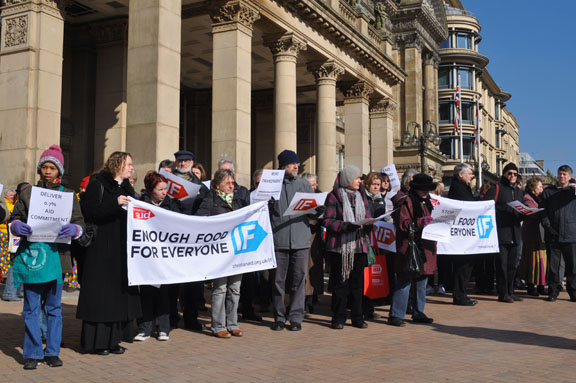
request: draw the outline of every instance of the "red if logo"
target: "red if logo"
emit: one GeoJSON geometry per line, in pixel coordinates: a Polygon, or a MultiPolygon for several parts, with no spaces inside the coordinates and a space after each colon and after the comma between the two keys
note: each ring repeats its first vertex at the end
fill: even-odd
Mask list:
{"type": "Polygon", "coordinates": [[[315,199],[302,199],[297,202],[297,203],[294,208],[295,211],[303,211],[312,209],[318,206],[315,199]]]}
{"type": "Polygon", "coordinates": [[[394,233],[392,229],[391,229],[387,227],[378,226],[376,230],[376,235],[377,241],[383,243],[387,245],[391,245],[395,240],[396,238],[394,233]]]}
{"type": "Polygon", "coordinates": [[[181,199],[189,196],[189,195],[183,185],[180,184],[169,179],[167,181],[167,194],[177,199],[181,199]]]}
{"type": "Polygon", "coordinates": [[[435,207],[439,205],[440,205],[440,201],[436,199],[430,198],[431,204],[432,202],[433,207],[435,207]]]}
{"type": "Polygon", "coordinates": [[[139,220],[147,220],[152,218],[156,216],[149,210],[137,207],[133,207],[133,218],[139,220]]]}

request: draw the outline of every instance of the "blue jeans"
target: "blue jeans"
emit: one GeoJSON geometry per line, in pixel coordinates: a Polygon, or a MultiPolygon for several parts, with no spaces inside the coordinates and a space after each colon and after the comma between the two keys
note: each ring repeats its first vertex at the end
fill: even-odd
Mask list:
{"type": "Polygon", "coordinates": [[[416,287],[416,304],[413,310],[413,318],[420,318],[424,317],[424,309],[426,298],[427,275],[416,278],[411,278],[405,274],[398,274],[394,290],[392,305],[389,316],[403,319],[405,316],[408,304],[411,284],[414,283],[416,287]]]}
{"type": "Polygon", "coordinates": [[[219,278],[213,280],[212,301],[212,322],[211,327],[214,334],[226,330],[230,331],[235,329],[239,329],[237,321],[238,316],[237,313],[239,303],[242,274],[219,278]]]}
{"type": "Polygon", "coordinates": [[[24,301],[23,314],[25,325],[25,334],[23,350],[23,355],[25,359],[42,359],[46,356],[58,356],[60,352],[60,347],[62,335],[61,299],[63,283],[57,284],[55,280],[51,282],[35,284],[24,284],[24,301]],[[44,352],[43,348],[41,333],[41,322],[42,300],[45,300],[45,308],[47,320],[46,348],[44,352]]]}
{"type": "Polygon", "coordinates": [[[22,285],[17,288],[14,285],[13,270],[14,269],[10,268],[7,275],[6,284],[3,292],[2,299],[8,301],[19,301],[23,295],[22,290],[22,285]]]}

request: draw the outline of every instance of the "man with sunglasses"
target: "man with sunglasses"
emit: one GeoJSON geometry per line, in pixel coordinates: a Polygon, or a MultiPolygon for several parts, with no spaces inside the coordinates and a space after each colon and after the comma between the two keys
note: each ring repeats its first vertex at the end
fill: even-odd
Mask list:
{"type": "Polygon", "coordinates": [[[570,296],[570,301],[576,302],[576,195],[574,189],[576,185],[572,179],[573,172],[571,166],[563,165],[558,168],[557,184],[547,187],[542,194],[540,204],[545,210],[542,220],[542,224],[545,229],[545,239],[549,264],[549,276],[548,281],[550,294],[545,300],[551,302],[556,302],[563,276],[560,272],[561,258],[565,260],[565,269],[567,280],[567,290],[570,296]]]}
{"type": "Polygon", "coordinates": [[[498,301],[502,302],[511,303],[523,300],[514,294],[513,286],[519,258],[520,257],[521,241],[522,236],[520,223],[524,217],[514,209],[507,204],[515,200],[523,202],[523,192],[517,187],[518,171],[517,166],[513,163],[508,163],[503,170],[503,174],[499,182],[490,189],[485,196],[485,200],[495,199],[496,219],[500,253],[496,265],[496,274],[498,295],[499,295],[498,301]]]}

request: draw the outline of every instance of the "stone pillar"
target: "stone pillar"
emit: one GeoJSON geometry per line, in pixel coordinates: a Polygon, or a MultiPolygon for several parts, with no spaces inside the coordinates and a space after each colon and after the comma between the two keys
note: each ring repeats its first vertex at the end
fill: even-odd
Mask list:
{"type": "Polygon", "coordinates": [[[237,165],[236,171],[239,184],[249,186],[251,169],[251,59],[252,25],[260,17],[258,11],[242,1],[233,1],[213,10],[211,15],[213,23],[212,31],[213,35],[212,137],[212,171],[216,171],[218,161],[223,158],[233,159],[237,165]]]}
{"type": "Polygon", "coordinates": [[[370,111],[371,167],[376,170],[393,163],[394,147],[394,132],[395,130],[394,115],[397,105],[389,99],[382,100],[371,106],[370,111]]]}
{"type": "Polygon", "coordinates": [[[405,71],[407,75],[405,85],[405,100],[406,120],[408,124],[412,120],[422,124],[423,116],[423,105],[422,88],[423,84],[422,67],[421,46],[414,43],[406,47],[404,51],[405,61],[405,71]]]}
{"type": "Polygon", "coordinates": [[[274,56],[275,68],[274,101],[275,123],[275,152],[274,167],[277,167],[277,154],[286,149],[297,151],[297,120],[296,116],[297,112],[296,107],[297,102],[296,97],[296,65],[298,53],[302,50],[306,50],[306,42],[302,40],[293,34],[287,34],[279,37],[265,39],[265,43],[269,46],[274,56]]]}
{"type": "Polygon", "coordinates": [[[333,183],[338,172],[336,140],[336,81],[339,75],[344,74],[344,68],[332,61],[330,61],[317,66],[309,66],[313,72],[316,80],[317,88],[317,159],[316,172],[318,176],[319,186],[320,190],[331,190],[333,183]]]}
{"type": "Polygon", "coordinates": [[[436,54],[432,53],[427,54],[424,64],[424,91],[423,122],[428,120],[437,125],[438,121],[437,112],[438,114],[438,107],[437,96],[438,92],[437,85],[437,70],[440,60],[436,54]]]}
{"type": "Polygon", "coordinates": [[[96,95],[94,125],[94,137],[92,143],[94,149],[93,168],[98,169],[114,151],[126,151],[127,105],[127,64],[126,59],[128,32],[128,19],[116,19],[90,25],[90,32],[96,44],[96,95]]]}
{"type": "Polygon", "coordinates": [[[14,186],[18,183],[24,181],[35,183],[37,162],[41,153],[51,145],[60,143],[63,42],[64,23],[58,7],[61,1],[35,0],[9,1],[3,0],[1,11],[2,22],[0,48],[0,155],[0,178],[5,186],[14,186]]]}
{"type": "Polygon", "coordinates": [[[130,1],[127,64],[127,105],[126,150],[133,155],[135,167],[139,177],[137,189],[141,186],[146,171],[157,168],[159,162],[164,159],[173,157],[173,153],[178,150],[179,136],[181,21],[181,0],[154,0],[142,1],[130,1]]]}
{"type": "Polygon", "coordinates": [[[369,103],[369,97],[374,88],[367,83],[362,81],[354,84],[345,91],[344,110],[345,134],[345,164],[348,165],[352,164],[357,166],[365,173],[370,172],[370,137],[369,132],[370,128],[369,103]]]}

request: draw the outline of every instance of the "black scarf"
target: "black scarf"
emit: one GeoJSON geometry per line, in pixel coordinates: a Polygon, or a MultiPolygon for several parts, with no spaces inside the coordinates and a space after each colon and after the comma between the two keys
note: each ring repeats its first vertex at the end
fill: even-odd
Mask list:
{"type": "Polygon", "coordinates": [[[420,197],[415,190],[411,189],[410,190],[407,195],[412,199],[413,211],[413,219],[415,220],[424,216],[424,213],[422,208],[422,204],[426,205],[429,212],[431,213],[433,209],[432,203],[431,203],[429,194],[426,198],[420,197]]]}

